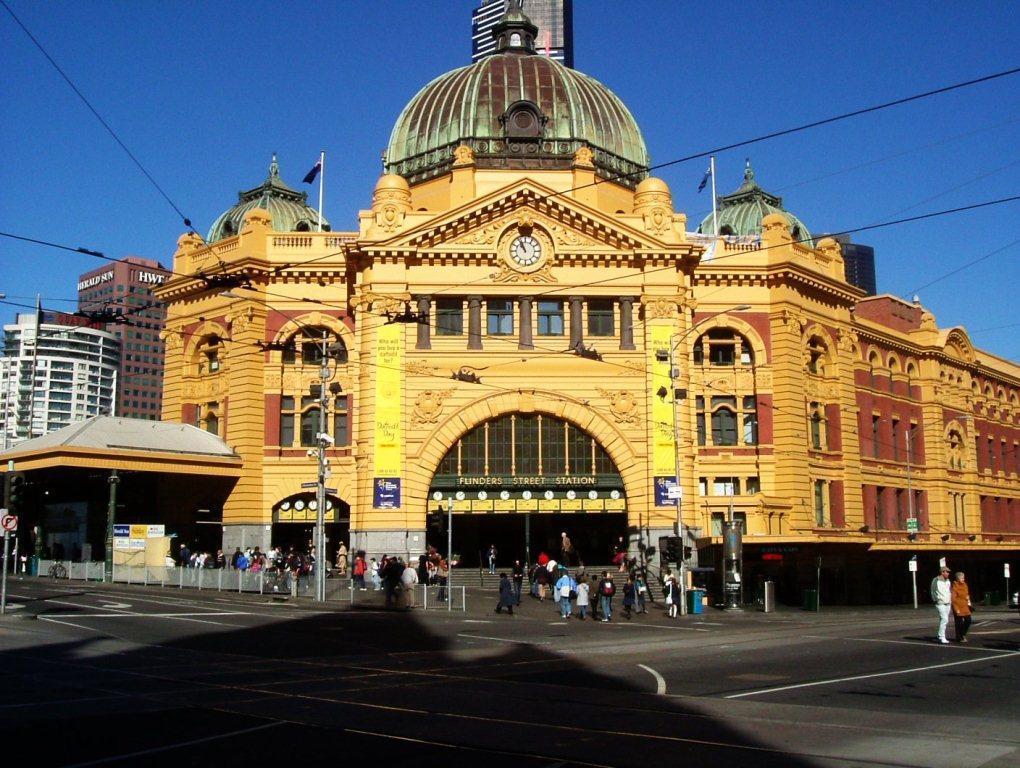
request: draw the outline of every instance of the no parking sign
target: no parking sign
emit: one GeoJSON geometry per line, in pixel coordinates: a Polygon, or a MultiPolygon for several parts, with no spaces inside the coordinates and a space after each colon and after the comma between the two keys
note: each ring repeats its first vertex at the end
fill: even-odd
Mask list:
{"type": "Polygon", "coordinates": [[[3,513],[0,517],[0,526],[5,534],[8,533],[16,532],[18,528],[18,517],[14,515],[8,514],[5,509],[3,513]]]}

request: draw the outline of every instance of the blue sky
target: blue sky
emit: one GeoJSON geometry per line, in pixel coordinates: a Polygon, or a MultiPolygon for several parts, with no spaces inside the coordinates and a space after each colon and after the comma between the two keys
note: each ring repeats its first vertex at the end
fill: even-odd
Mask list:
{"type": "MultiPolygon", "coordinates": [[[[295,187],[324,147],[328,153],[325,213],[336,229],[355,229],[357,209],[367,207],[391,128],[402,107],[425,81],[469,61],[471,0],[354,0],[298,5],[258,0],[205,2],[142,0],[136,2],[6,0],[202,234],[238,193],[264,179],[271,152],[278,152],[283,178],[295,187]]],[[[1020,17],[1013,2],[930,3],[714,2],[575,0],[575,65],[610,87],[629,105],[643,131],[654,162],[659,162],[1020,65],[1020,17]]],[[[760,185],[778,195],[815,232],[841,230],[1020,193],[1020,80],[1017,76],[719,155],[717,162],[720,194],[739,186],[745,156],[750,156],[760,185]]],[[[111,256],[140,255],[169,262],[183,226],[174,211],[124,154],[2,8],[0,42],[5,64],[0,142],[0,231],[99,250],[111,256]]],[[[1020,279],[1020,202],[862,234],[855,239],[876,247],[879,290],[909,297],[917,290],[941,326],[966,325],[977,345],[1015,361],[1020,359],[1016,289],[1020,279]],[[968,270],[923,288],[925,284],[992,251],[1000,251],[968,270]]],[[[96,258],[0,239],[0,289],[11,300],[41,292],[48,308],[71,308],[77,274],[102,264],[96,258]]],[[[695,194],[706,163],[699,160],[662,170],[678,207],[695,225],[710,207],[709,193],[695,194]]],[[[0,305],[0,321],[9,322],[17,308],[0,305]]]]}

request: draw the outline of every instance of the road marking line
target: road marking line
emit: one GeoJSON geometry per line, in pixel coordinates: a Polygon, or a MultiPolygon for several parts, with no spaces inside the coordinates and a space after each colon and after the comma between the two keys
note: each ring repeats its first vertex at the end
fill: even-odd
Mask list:
{"type": "Polygon", "coordinates": [[[125,613],[107,614],[88,614],[84,613],[48,614],[38,618],[47,618],[51,617],[62,618],[180,618],[198,616],[202,617],[217,616],[234,616],[249,615],[242,612],[185,613],[156,613],[126,612],[125,613]]]}
{"type": "Polygon", "coordinates": [[[189,746],[206,743],[213,741],[254,732],[283,725],[285,721],[276,721],[249,728],[192,740],[177,743],[94,760],[82,762],[70,765],[66,768],[83,768],[87,766],[99,765],[167,751],[189,746]]]}
{"type": "Polygon", "coordinates": [[[740,698],[803,688],[868,679],[921,672],[979,662],[1000,659],[1010,656],[1020,656],[1020,652],[1011,652],[1003,654],[940,664],[893,671],[837,678],[752,691],[724,696],[723,698],[729,699],[740,698]]]}
{"type": "Polygon", "coordinates": [[[643,664],[636,665],[650,673],[655,677],[657,686],[656,695],[664,695],[666,692],[666,681],[660,673],[650,667],[643,664]]]}
{"type": "Polygon", "coordinates": [[[1020,632],[1020,627],[1008,629],[996,630],[972,631],[968,634],[977,635],[1007,634],[1020,632]]]}
{"type": "MultiPolygon", "coordinates": [[[[933,646],[933,641],[917,641],[869,638],[839,637],[811,635],[800,635],[800,637],[807,639],[825,640],[830,642],[834,640],[894,644],[903,644],[912,646],[929,647],[933,646]]],[[[1013,652],[1010,651],[957,644],[950,644],[952,648],[977,652],[1008,654],[1013,652]]]]}
{"type": "Polygon", "coordinates": [[[528,645],[549,645],[549,642],[539,641],[520,640],[489,636],[480,635],[468,633],[458,633],[458,637],[464,637],[470,639],[485,639],[495,641],[528,645]]]}
{"type": "Polygon", "coordinates": [[[77,624],[72,622],[62,621],[41,616],[37,619],[41,620],[73,627],[93,632],[101,632],[98,629],[84,625],[77,624]]]}

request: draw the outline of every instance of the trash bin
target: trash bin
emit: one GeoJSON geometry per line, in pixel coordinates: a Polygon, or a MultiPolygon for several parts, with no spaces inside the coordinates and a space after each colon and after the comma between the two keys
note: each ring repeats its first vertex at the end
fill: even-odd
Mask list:
{"type": "Polygon", "coordinates": [[[984,606],[989,607],[999,605],[1001,601],[999,594],[995,591],[985,591],[982,603],[984,606]]]}
{"type": "Polygon", "coordinates": [[[775,583],[771,581],[765,581],[762,586],[762,593],[761,610],[767,613],[775,611],[775,583]]]}
{"type": "Polygon", "coordinates": [[[688,614],[699,614],[703,613],[703,599],[705,594],[705,590],[697,588],[693,588],[686,591],[688,614]]]}
{"type": "Polygon", "coordinates": [[[809,611],[818,611],[818,591],[815,589],[807,589],[804,593],[804,602],[803,609],[809,611]]]}

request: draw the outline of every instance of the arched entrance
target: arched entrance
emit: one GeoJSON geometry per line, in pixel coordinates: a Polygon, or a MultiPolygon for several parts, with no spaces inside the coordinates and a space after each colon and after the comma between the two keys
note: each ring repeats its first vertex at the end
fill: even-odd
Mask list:
{"type": "Polygon", "coordinates": [[[627,509],[623,481],[612,459],[594,437],[572,423],[552,415],[536,413],[511,413],[486,421],[460,437],[441,460],[429,489],[427,543],[445,553],[447,547],[448,522],[452,516],[453,552],[464,566],[479,565],[490,545],[496,545],[498,566],[506,568],[516,559],[534,561],[541,550],[559,560],[561,532],[567,532],[583,562],[593,564],[608,563],[612,546],[619,536],[627,536],[627,509]]]}
{"type": "MultiPolygon", "coordinates": [[[[317,520],[317,502],[314,492],[296,494],[283,499],[274,505],[271,544],[287,550],[291,547],[302,553],[307,553],[312,545],[314,528],[317,520]]],[[[335,496],[327,495],[324,518],[325,522],[327,545],[327,555],[331,564],[335,561],[340,539],[349,543],[350,508],[348,504],[335,496]]]]}

